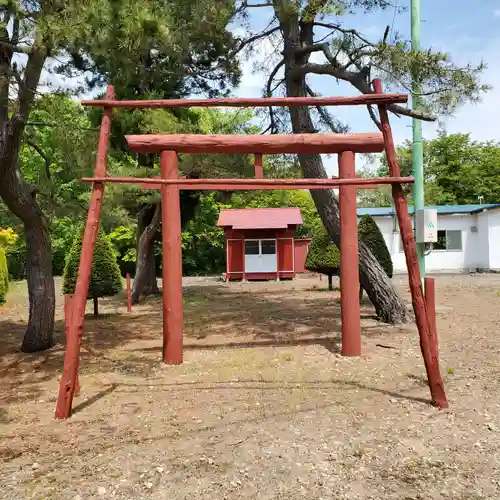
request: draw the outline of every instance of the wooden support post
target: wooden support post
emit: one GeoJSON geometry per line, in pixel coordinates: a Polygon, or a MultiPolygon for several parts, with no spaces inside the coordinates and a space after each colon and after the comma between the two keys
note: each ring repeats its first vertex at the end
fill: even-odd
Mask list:
{"type": "MultiPolygon", "coordinates": [[[[401,184],[393,184],[392,192],[407,264],[408,274],[414,312],[420,339],[420,346],[426,369],[431,395],[432,403],[439,408],[447,408],[448,404],[440,371],[437,353],[433,352],[432,341],[432,334],[428,319],[425,301],[420,276],[417,252],[411,220],[409,215],[407,202],[401,184]]],[[[399,176],[400,170],[398,165],[396,152],[387,110],[385,106],[378,106],[383,136],[384,135],[386,155],[391,176],[399,176]]],[[[382,92],[382,82],[377,78],[373,83],[375,92],[382,92]]]]}
{"type": "Polygon", "coordinates": [[[264,178],[263,167],[263,157],[262,153],[256,153],[255,156],[254,162],[255,174],[255,178],[259,179],[263,179],[264,178]]]}
{"type": "Polygon", "coordinates": [[[439,359],[438,340],[437,330],[436,311],[435,284],[435,279],[428,277],[424,277],[424,284],[426,307],[428,320],[432,338],[431,341],[431,347],[437,359],[439,359]]]}
{"type": "Polygon", "coordinates": [[[277,266],[276,277],[276,281],[280,282],[280,260],[279,241],[279,231],[277,231],[276,234],[276,254],[277,266]]]}
{"type": "Polygon", "coordinates": [[[131,289],[131,282],[130,273],[126,272],[126,281],[127,301],[127,311],[130,313],[132,310],[131,289]]]}
{"type": "MultiPolygon", "coordinates": [[[[182,287],[182,261],[180,204],[179,187],[175,185],[164,185],[161,190],[162,216],[162,236],[163,256],[162,260],[163,300],[163,363],[171,365],[177,365],[183,363],[183,310],[182,287]]],[[[162,178],[178,178],[178,159],[176,151],[162,151],[160,158],[160,170],[162,178]]]]}
{"type": "MultiPolygon", "coordinates": [[[[341,186],[339,195],[340,211],[340,274],[341,296],[342,348],[342,356],[361,356],[361,337],[359,291],[358,243],[357,228],[356,195],[356,188],[349,186],[341,186]]],[[[351,151],[345,151],[339,154],[339,177],[344,178],[353,178],[355,174],[355,154],[351,151]]]]}
{"type": "MultiPolygon", "coordinates": [[[[64,294],[64,308],[65,328],[65,332],[66,346],[68,342],[68,336],[70,324],[72,316],[72,301],[75,295],[71,294],[64,294]]],[[[78,372],[77,374],[75,384],[75,392],[74,390],[75,395],[78,395],[80,391],[79,380],[78,372]]]]}
{"type": "Polygon", "coordinates": [[[244,282],[246,281],[245,262],[245,241],[244,236],[241,241],[242,243],[242,282],[244,282]]]}
{"type": "MultiPolygon", "coordinates": [[[[83,334],[84,319],[92,266],[94,249],[99,227],[104,189],[104,182],[94,182],[92,190],[86,224],[84,233],[78,274],[75,291],[75,296],[72,301],[72,311],[70,324],[68,331],[67,341],[62,378],[61,378],[58,398],[56,406],[55,418],[62,419],[70,417],[72,409],[72,403],[77,381],[81,341],[83,334]]],[[[94,177],[106,177],[106,165],[111,123],[112,108],[104,108],[100,130],[97,154],[96,165],[94,172],[94,177]]],[[[111,100],[115,97],[113,86],[108,85],[106,92],[106,99],[111,100]]]]}

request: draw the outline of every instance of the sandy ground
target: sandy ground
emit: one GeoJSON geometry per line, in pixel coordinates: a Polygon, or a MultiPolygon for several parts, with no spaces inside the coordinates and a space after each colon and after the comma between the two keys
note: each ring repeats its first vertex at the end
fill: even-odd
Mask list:
{"type": "MultiPolygon", "coordinates": [[[[500,498],[500,275],[437,276],[441,367],[451,408],[442,412],[430,406],[415,326],[388,327],[375,321],[370,303],[362,304],[363,356],[346,360],[337,353],[340,330],[339,293],[317,290],[326,284],[315,278],[279,283],[225,284],[205,279],[185,280],[185,363],[175,368],[160,365],[161,316],[159,299],[152,299],[127,315],[124,298],[102,301],[102,318],[87,317],[81,367],[81,395],[74,400],[75,412],[69,421],[54,421],[53,416],[64,352],[61,343],[44,354],[28,355],[17,352],[26,318],[25,293],[20,285],[0,313],[0,498],[5,499],[204,499],[323,499],[472,500],[500,498]]],[[[57,338],[62,341],[62,304],[58,305],[57,338]]],[[[405,278],[394,278],[398,286],[409,300],[405,278]]]]}

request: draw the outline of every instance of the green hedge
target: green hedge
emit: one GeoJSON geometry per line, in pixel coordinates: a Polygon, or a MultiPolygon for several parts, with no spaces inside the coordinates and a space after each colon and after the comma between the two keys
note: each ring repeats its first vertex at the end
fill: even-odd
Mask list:
{"type": "Polygon", "coordinates": [[[332,275],[338,275],[340,266],[340,253],[338,248],[335,244],[331,242],[330,238],[322,222],[318,222],[313,229],[313,235],[311,243],[310,243],[305,265],[306,269],[329,276],[329,287],[332,288],[331,279],[332,275]]]}
{"type": "Polygon", "coordinates": [[[0,246],[0,304],[5,303],[8,290],[9,286],[9,275],[7,262],[6,253],[4,248],[0,246]]]}
{"type": "MultiPolygon", "coordinates": [[[[92,270],[89,288],[88,297],[96,302],[97,298],[107,296],[112,296],[121,292],[123,288],[122,279],[114,250],[108,239],[102,230],[99,230],[94,253],[92,270]]],[[[75,290],[82,245],[84,227],[77,234],[66,260],[63,278],[63,292],[66,294],[73,294],[75,290]]]]}
{"type": "Polygon", "coordinates": [[[358,226],[358,232],[360,241],[367,245],[389,277],[393,277],[393,265],[391,257],[383,236],[378,226],[372,217],[368,215],[361,216],[358,226]]]}

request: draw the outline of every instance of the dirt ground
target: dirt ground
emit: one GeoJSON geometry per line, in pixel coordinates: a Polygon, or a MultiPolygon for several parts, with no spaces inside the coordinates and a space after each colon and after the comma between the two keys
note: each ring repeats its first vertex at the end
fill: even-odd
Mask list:
{"type": "MultiPolygon", "coordinates": [[[[0,312],[0,499],[147,499],[168,500],[277,499],[332,499],[463,500],[500,499],[500,275],[437,276],[441,367],[451,408],[442,412],[430,406],[415,326],[389,327],[376,322],[369,302],[362,304],[363,357],[345,360],[338,353],[340,330],[339,293],[317,290],[326,284],[315,277],[280,283],[223,284],[214,280],[185,279],[185,364],[174,368],[160,365],[161,325],[160,300],[152,299],[127,314],[124,297],[102,301],[102,318],[87,317],[80,380],[82,388],[70,421],[55,421],[53,417],[64,351],[60,342],[46,354],[26,355],[18,351],[26,319],[25,292],[20,284],[0,312]]],[[[63,343],[62,303],[60,299],[57,314],[57,339],[63,343]]],[[[405,277],[394,280],[410,302],[405,277]]]]}

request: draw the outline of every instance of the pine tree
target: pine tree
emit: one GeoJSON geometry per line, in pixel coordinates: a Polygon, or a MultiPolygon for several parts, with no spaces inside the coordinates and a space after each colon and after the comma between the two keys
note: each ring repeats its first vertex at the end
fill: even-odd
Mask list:
{"type": "Polygon", "coordinates": [[[313,272],[318,272],[328,276],[328,282],[329,290],[333,290],[333,283],[332,276],[338,275],[340,267],[340,253],[338,247],[332,242],[330,237],[322,223],[318,223],[314,229],[313,236],[307,255],[305,268],[313,272]]]}
{"type": "Polygon", "coordinates": [[[8,271],[7,260],[5,250],[1,245],[0,247],[0,304],[5,303],[8,290],[9,286],[9,275],[8,271]]]}
{"type": "MultiPolygon", "coordinates": [[[[372,217],[366,214],[360,220],[358,226],[358,236],[360,241],[365,244],[376,258],[379,263],[390,279],[393,275],[393,264],[390,254],[383,236],[378,226],[372,217]]],[[[360,301],[363,294],[363,289],[360,285],[360,301]]]]}
{"type": "MultiPolygon", "coordinates": [[[[98,297],[113,296],[121,292],[123,288],[122,279],[113,248],[103,231],[99,230],[95,246],[91,276],[88,294],[87,298],[94,300],[94,316],[98,316],[98,297]]],[[[77,278],[83,239],[84,228],[78,232],[66,261],[63,279],[63,293],[67,294],[71,294],[75,293],[76,282],[77,278]]]]}

